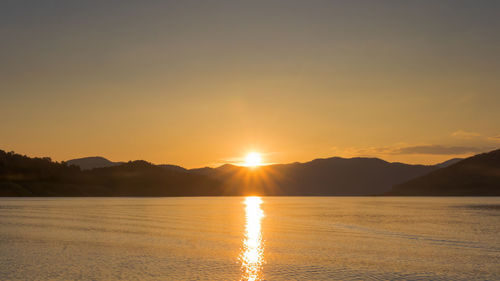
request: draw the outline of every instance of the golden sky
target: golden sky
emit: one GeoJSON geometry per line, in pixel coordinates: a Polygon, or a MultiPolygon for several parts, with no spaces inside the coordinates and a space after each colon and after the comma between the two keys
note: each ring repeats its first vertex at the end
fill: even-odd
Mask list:
{"type": "Polygon", "coordinates": [[[500,5],[499,1],[120,1],[34,1],[6,1],[0,4],[0,125],[0,149],[36,156],[49,156],[58,161],[97,155],[116,161],[142,159],[156,163],[170,163],[190,167],[210,166],[236,161],[250,151],[260,151],[266,163],[284,163],[336,156],[350,157],[367,156],[408,163],[433,163],[495,149],[500,146],[500,5]]]}

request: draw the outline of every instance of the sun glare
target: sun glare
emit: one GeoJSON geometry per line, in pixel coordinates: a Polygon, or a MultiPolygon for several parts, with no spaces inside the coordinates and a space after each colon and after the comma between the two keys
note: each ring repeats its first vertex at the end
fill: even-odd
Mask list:
{"type": "Polygon", "coordinates": [[[248,154],[247,155],[245,158],[245,166],[252,167],[260,166],[262,163],[262,158],[260,154],[256,152],[252,152],[248,154]]]}
{"type": "Polygon", "coordinates": [[[264,216],[264,212],[261,208],[262,200],[260,197],[250,196],[245,199],[246,226],[245,237],[243,244],[243,251],[241,254],[240,259],[242,262],[242,266],[243,274],[241,280],[248,281],[257,281],[263,279],[262,272],[262,267],[264,262],[263,253],[263,243],[261,227],[261,221],[264,216]]]}

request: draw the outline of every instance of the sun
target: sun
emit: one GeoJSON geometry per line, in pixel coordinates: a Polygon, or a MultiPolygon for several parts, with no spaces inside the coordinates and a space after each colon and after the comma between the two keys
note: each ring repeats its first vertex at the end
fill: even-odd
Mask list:
{"type": "Polygon", "coordinates": [[[245,162],[244,165],[250,167],[254,167],[262,165],[262,158],[260,153],[256,152],[249,152],[245,158],[245,162]]]}

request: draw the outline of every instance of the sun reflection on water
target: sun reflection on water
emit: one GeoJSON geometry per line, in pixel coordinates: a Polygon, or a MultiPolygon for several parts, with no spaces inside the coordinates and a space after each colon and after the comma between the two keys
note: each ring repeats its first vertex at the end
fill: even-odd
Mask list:
{"type": "Polygon", "coordinates": [[[260,197],[251,196],[246,198],[244,202],[245,206],[246,220],[245,238],[243,242],[243,248],[240,257],[242,264],[242,268],[243,274],[241,280],[255,281],[262,280],[263,250],[263,245],[261,227],[261,221],[264,216],[264,213],[260,206],[263,202],[260,197]]]}

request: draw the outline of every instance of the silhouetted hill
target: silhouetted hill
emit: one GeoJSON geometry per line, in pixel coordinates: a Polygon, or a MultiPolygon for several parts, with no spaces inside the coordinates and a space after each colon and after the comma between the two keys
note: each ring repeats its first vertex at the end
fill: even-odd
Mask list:
{"type": "Polygon", "coordinates": [[[223,183],[225,192],[230,191],[239,194],[292,195],[373,195],[388,191],[393,185],[425,174],[436,169],[434,166],[412,165],[397,163],[391,163],[375,158],[354,158],[348,159],[337,157],[325,159],[317,159],[310,162],[272,165],[255,168],[242,167],[227,164],[214,169],[206,168],[189,171],[207,175],[223,183]]]}
{"type": "Polygon", "coordinates": [[[168,170],[172,170],[180,172],[187,172],[188,170],[180,166],[168,164],[159,164],[161,165],[156,165],[158,166],[168,170]]]}
{"type": "Polygon", "coordinates": [[[196,173],[200,174],[207,175],[213,174],[213,170],[215,169],[208,167],[202,167],[204,168],[199,168],[189,169],[188,172],[192,173],[196,173]]]}
{"type": "Polygon", "coordinates": [[[48,158],[32,158],[11,152],[7,153],[0,150],[0,196],[193,196],[220,195],[222,192],[220,188],[221,184],[212,179],[202,175],[190,174],[156,166],[144,161],[134,161],[110,167],[98,168],[83,171],[77,166],[53,162],[48,158]]]}
{"type": "MultiPolygon", "coordinates": [[[[65,162],[69,165],[74,165],[79,167],[83,170],[90,170],[96,168],[112,167],[119,165],[124,164],[124,162],[113,162],[103,157],[97,156],[93,157],[87,157],[69,160],[65,162]]],[[[173,170],[181,172],[185,172],[188,170],[180,166],[168,164],[161,164],[155,166],[161,167],[168,170],[173,170]]]]}
{"type": "Polygon", "coordinates": [[[409,181],[395,186],[387,195],[418,196],[489,196],[491,195],[500,196],[500,149],[486,153],[481,154],[465,159],[447,167],[439,169],[421,177],[409,181]]]}
{"type": "Polygon", "coordinates": [[[74,159],[65,162],[69,165],[75,165],[79,167],[83,170],[88,170],[96,168],[109,167],[119,165],[123,163],[117,162],[113,162],[105,158],[96,156],[97,157],[89,157],[74,159]]]}
{"type": "Polygon", "coordinates": [[[441,163],[434,165],[435,166],[439,168],[442,168],[447,167],[456,163],[464,159],[462,158],[454,158],[450,159],[441,163]]]}
{"type": "MultiPolygon", "coordinates": [[[[143,161],[132,161],[125,163],[115,163],[99,157],[77,159],[84,168],[64,162],[60,163],[54,162],[47,158],[32,158],[9,152],[0,151],[0,196],[169,196],[246,195],[252,194],[265,195],[369,195],[382,194],[389,191],[391,187],[434,171],[441,165],[447,165],[449,161],[434,166],[414,165],[387,162],[376,158],[352,158],[348,159],[337,157],[315,160],[303,163],[280,164],[250,168],[227,164],[216,168],[185,169],[174,165],[156,165],[143,161]],[[109,166],[89,169],[91,165],[100,164],[109,166]]],[[[484,176],[487,170],[484,165],[479,168],[477,179],[487,181],[484,176]]],[[[467,159],[441,170],[461,165],[467,159]]]]}
{"type": "Polygon", "coordinates": [[[85,175],[89,182],[95,185],[106,186],[109,192],[115,196],[210,196],[221,195],[220,183],[215,180],[202,175],[190,174],[178,170],[154,165],[145,161],[140,160],[126,163],[113,167],[101,168],[85,171],[85,175]]]}
{"type": "Polygon", "coordinates": [[[52,162],[50,158],[32,158],[10,152],[5,152],[0,149],[0,196],[38,196],[42,195],[49,196],[61,194],[74,195],[80,195],[78,187],[73,184],[81,173],[79,167],[71,166],[61,163],[52,162]]]}

